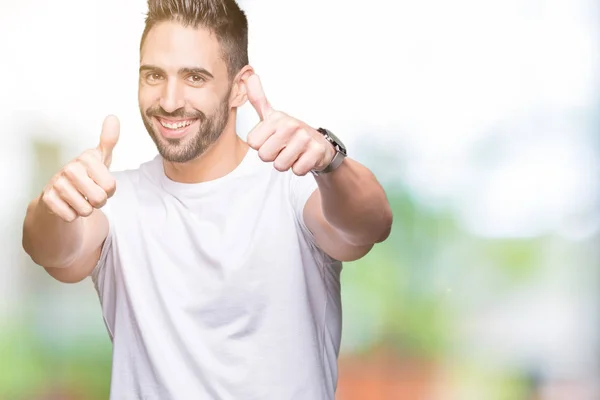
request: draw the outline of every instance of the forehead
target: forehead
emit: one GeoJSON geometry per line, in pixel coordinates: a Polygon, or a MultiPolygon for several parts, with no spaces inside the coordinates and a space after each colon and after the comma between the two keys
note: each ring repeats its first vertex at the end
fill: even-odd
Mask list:
{"type": "Polygon", "coordinates": [[[155,65],[167,71],[175,71],[183,67],[201,67],[206,69],[214,75],[219,73],[220,69],[227,69],[221,55],[221,47],[215,35],[203,27],[184,27],[181,23],[170,21],[165,21],[157,24],[148,32],[141,50],[140,63],[155,65]]]}

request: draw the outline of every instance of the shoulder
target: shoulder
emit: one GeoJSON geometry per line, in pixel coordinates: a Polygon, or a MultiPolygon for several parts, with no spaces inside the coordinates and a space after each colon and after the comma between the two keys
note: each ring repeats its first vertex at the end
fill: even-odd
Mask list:
{"type": "Polygon", "coordinates": [[[136,168],[114,171],[110,171],[116,182],[116,191],[112,198],[110,198],[105,206],[102,210],[105,214],[112,214],[114,209],[120,206],[129,206],[137,200],[138,194],[146,188],[156,187],[160,186],[160,168],[162,168],[162,163],[160,157],[155,157],[136,168]]]}
{"type": "Polygon", "coordinates": [[[114,171],[110,171],[117,183],[117,185],[121,184],[130,185],[138,185],[146,181],[157,182],[158,184],[162,165],[161,159],[158,155],[152,159],[143,163],[137,168],[114,171]]]}

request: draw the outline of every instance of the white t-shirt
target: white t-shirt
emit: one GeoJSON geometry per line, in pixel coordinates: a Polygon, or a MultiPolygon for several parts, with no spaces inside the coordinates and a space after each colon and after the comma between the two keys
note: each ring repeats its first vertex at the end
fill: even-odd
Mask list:
{"type": "Polygon", "coordinates": [[[110,222],[109,234],[92,277],[100,299],[105,322],[113,343],[111,400],[180,400],[211,399],[228,400],[333,400],[337,379],[337,359],[341,337],[340,262],[330,258],[317,247],[303,220],[303,206],[317,186],[313,176],[296,177],[292,172],[279,172],[269,163],[262,162],[255,151],[250,149],[240,165],[226,177],[199,184],[179,184],[166,177],[160,155],[136,169],[115,173],[118,191],[103,209],[110,222]]]}

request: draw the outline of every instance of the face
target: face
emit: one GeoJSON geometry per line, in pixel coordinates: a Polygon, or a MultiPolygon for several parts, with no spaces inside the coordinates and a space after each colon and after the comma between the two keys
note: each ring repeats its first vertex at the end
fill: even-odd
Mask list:
{"type": "Polygon", "coordinates": [[[220,46],[216,37],[203,28],[184,27],[177,22],[163,22],[154,26],[148,34],[141,50],[141,59],[138,98],[142,119],[161,156],[168,161],[182,163],[192,160],[200,156],[219,138],[229,121],[231,110],[230,98],[232,86],[225,63],[220,56],[220,46]]]}

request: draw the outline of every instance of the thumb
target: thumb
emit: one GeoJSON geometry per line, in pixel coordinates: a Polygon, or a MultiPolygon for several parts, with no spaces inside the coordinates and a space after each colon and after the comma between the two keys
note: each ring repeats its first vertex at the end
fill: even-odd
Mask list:
{"type": "Polygon", "coordinates": [[[112,159],[112,152],[118,141],[120,133],[120,123],[118,118],[113,115],[109,115],[104,121],[100,138],[100,142],[98,148],[100,152],[103,163],[108,167],[110,166],[112,159]]]}
{"type": "Polygon", "coordinates": [[[254,74],[248,77],[246,82],[247,88],[247,93],[248,99],[260,117],[261,121],[267,119],[269,115],[273,112],[273,110],[267,99],[265,94],[259,76],[254,74]]]}

